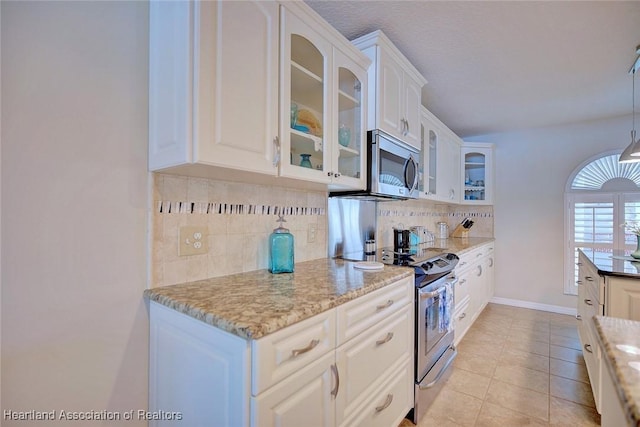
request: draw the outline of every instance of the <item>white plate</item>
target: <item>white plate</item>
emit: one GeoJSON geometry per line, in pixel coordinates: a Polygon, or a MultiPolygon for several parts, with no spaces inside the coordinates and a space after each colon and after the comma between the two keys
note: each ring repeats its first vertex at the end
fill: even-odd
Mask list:
{"type": "Polygon", "coordinates": [[[380,174],[379,179],[381,183],[389,184],[397,186],[404,186],[404,185],[401,179],[395,176],[388,174],[380,174]]]}
{"type": "Polygon", "coordinates": [[[381,270],[384,268],[384,264],[379,262],[371,261],[361,261],[363,262],[359,262],[355,263],[354,268],[365,270],[381,270]]]}

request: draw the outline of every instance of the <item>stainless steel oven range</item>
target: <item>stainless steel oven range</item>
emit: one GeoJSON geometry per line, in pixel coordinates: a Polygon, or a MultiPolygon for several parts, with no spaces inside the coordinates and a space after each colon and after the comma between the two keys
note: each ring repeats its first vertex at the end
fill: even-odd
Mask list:
{"type": "Polygon", "coordinates": [[[414,408],[407,416],[416,424],[424,415],[451,373],[450,366],[457,354],[453,344],[454,338],[453,321],[455,285],[457,281],[453,273],[459,259],[454,253],[442,253],[425,245],[418,245],[402,251],[386,248],[379,249],[374,256],[363,253],[345,254],[341,258],[356,260],[375,260],[388,264],[413,267],[415,274],[415,378],[414,408]]]}

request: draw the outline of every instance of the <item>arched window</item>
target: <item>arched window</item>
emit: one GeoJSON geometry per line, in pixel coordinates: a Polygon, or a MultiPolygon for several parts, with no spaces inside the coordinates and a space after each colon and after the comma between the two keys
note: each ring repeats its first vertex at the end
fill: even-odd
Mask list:
{"type": "Polygon", "coordinates": [[[566,294],[577,295],[577,248],[594,257],[612,257],[612,250],[625,249],[635,249],[637,243],[635,237],[626,233],[621,225],[626,221],[640,221],[640,163],[618,163],[619,151],[602,154],[588,160],[579,166],[569,178],[565,191],[565,236],[568,243],[565,258],[565,269],[564,290],[566,294]]]}

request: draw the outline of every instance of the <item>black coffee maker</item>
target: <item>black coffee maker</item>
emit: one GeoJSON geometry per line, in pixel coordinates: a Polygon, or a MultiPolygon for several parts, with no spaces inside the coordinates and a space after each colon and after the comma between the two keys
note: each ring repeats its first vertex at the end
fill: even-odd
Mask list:
{"type": "Polygon", "coordinates": [[[400,229],[394,229],[394,252],[405,252],[409,250],[410,246],[410,230],[400,229]]]}

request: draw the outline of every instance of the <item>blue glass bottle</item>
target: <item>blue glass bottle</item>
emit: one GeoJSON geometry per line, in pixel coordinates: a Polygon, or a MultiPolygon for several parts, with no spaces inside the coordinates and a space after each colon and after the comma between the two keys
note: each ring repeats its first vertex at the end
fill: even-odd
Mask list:
{"type": "Polygon", "coordinates": [[[281,273],[290,273],[294,271],[294,237],[288,230],[282,226],[282,222],[287,222],[280,214],[277,222],[280,222],[280,226],[272,231],[274,232],[270,236],[269,248],[270,252],[269,271],[274,274],[281,273]]]}

